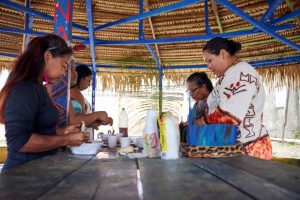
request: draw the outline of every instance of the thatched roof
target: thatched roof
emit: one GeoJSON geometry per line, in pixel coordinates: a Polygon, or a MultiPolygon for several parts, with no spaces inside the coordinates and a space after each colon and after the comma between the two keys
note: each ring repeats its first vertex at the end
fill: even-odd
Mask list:
{"type": "MultiPolygon", "coordinates": [[[[153,78],[158,75],[156,70],[157,66],[146,45],[101,45],[95,46],[96,64],[121,67],[117,69],[98,68],[98,76],[102,79],[103,87],[118,90],[123,90],[122,82],[133,89],[142,84],[152,84],[153,78]],[[127,70],[128,66],[141,66],[151,68],[155,70],[127,70]]],[[[144,19],[144,35],[146,39],[176,38],[186,36],[197,36],[206,34],[205,17],[205,8],[204,3],[197,3],[186,7],[144,19]]],[[[165,70],[165,77],[181,85],[190,72],[207,69],[187,69],[173,70],[166,67],[204,65],[201,50],[206,41],[192,41],[186,42],[151,45],[165,70]]],[[[243,44],[243,49],[240,53],[241,58],[247,62],[300,55],[300,52],[278,41],[265,33],[259,33],[245,36],[234,37],[233,39],[243,44]]],[[[101,25],[139,14],[139,0],[93,0],[93,22],[95,27],[101,25]]],[[[228,32],[251,29],[252,27],[248,22],[219,5],[215,5],[213,0],[208,0],[209,24],[213,33],[228,32]]],[[[276,84],[293,84],[300,85],[300,77],[299,62],[276,65],[258,70],[267,82],[277,80],[276,84]]],[[[135,21],[94,32],[95,39],[110,40],[139,40],[139,21],[135,21]]],[[[21,54],[23,46],[23,35],[17,34],[0,32],[0,53],[21,54]]],[[[259,19],[269,7],[267,0],[232,0],[231,2],[255,19],[259,19]]],[[[6,27],[24,29],[24,13],[0,5],[0,27],[6,27]]],[[[300,26],[299,19],[295,18],[276,24],[294,26],[276,32],[300,46],[300,26]]],[[[87,18],[84,0],[74,0],[73,22],[87,27],[87,18]]],[[[54,12],[54,1],[36,0],[31,0],[31,8],[52,16],[54,12]]],[[[300,8],[300,1],[295,0],[288,4],[284,0],[274,13],[275,19],[300,8]]],[[[144,12],[163,7],[178,2],[173,0],[144,0],[144,12]]],[[[53,22],[38,18],[34,18],[33,31],[52,33],[53,28],[53,22]]],[[[91,55],[89,46],[84,50],[75,53],[76,62],[87,64],[91,64],[91,55]]],[[[9,67],[14,59],[0,55],[0,67],[9,67]]],[[[73,36],[88,37],[87,32],[73,28],[73,36]]],[[[18,4],[25,5],[24,0],[16,0],[18,4]]],[[[82,41],[73,40],[73,44],[80,44],[82,41]]]]}

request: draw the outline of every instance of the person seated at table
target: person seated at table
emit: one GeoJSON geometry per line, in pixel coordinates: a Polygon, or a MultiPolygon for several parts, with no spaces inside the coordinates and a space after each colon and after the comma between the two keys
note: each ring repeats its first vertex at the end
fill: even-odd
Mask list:
{"type": "MultiPolygon", "coordinates": [[[[80,65],[76,67],[72,67],[71,80],[72,84],[70,94],[71,99],[70,100],[72,106],[70,106],[70,123],[76,123],[81,120],[81,121],[85,121],[88,127],[91,127],[97,130],[99,125],[113,125],[113,119],[107,115],[106,111],[99,111],[91,112],[91,106],[89,102],[85,99],[81,92],[89,87],[92,79],[92,72],[88,66],[84,65],[80,65]]],[[[92,130],[90,129],[87,131],[92,132],[92,130]]]]}
{"type": "Polygon", "coordinates": [[[43,85],[43,79],[47,80],[46,81],[61,77],[73,53],[72,48],[68,47],[66,42],[61,37],[51,34],[34,38],[29,44],[27,48],[17,59],[0,94],[0,122],[5,124],[6,137],[8,153],[3,169],[4,171],[42,157],[56,153],[59,147],[68,145],[75,146],[79,145],[89,140],[89,133],[80,132],[79,125],[75,125],[57,129],[58,115],[57,110],[43,85]]]}
{"type": "Polygon", "coordinates": [[[237,42],[223,38],[217,37],[207,42],[203,49],[203,55],[204,61],[208,63],[208,66],[219,79],[214,89],[209,96],[207,100],[208,106],[208,113],[203,117],[197,121],[198,125],[211,124],[233,124],[238,125],[240,133],[239,141],[243,143],[245,152],[249,155],[260,158],[269,160],[272,159],[272,148],[269,135],[266,129],[262,123],[263,119],[263,111],[265,98],[265,94],[263,85],[256,70],[248,63],[240,60],[237,54],[242,48],[241,44],[237,42]]]}
{"type": "Polygon", "coordinates": [[[188,118],[188,122],[180,122],[179,126],[181,142],[186,142],[186,133],[187,129],[186,129],[189,123],[193,125],[195,125],[200,118],[206,115],[205,114],[205,113],[207,105],[206,101],[208,96],[213,89],[213,87],[212,83],[205,72],[197,72],[190,75],[187,80],[187,92],[189,92],[190,97],[195,100],[195,103],[192,109],[189,113],[188,118]]]}
{"type": "Polygon", "coordinates": [[[189,119],[191,123],[192,124],[196,124],[199,119],[204,116],[205,116],[205,112],[207,105],[207,98],[213,89],[213,87],[212,83],[205,72],[197,72],[192,74],[188,77],[187,82],[188,91],[191,97],[195,100],[195,104],[194,105],[191,113],[189,113],[189,119]]]}
{"type": "MultiPolygon", "coordinates": [[[[77,124],[82,122],[83,121],[87,127],[93,127],[94,129],[98,129],[98,126],[112,124],[113,122],[112,118],[108,117],[107,113],[104,111],[99,111],[91,113],[85,114],[80,112],[76,112],[73,106],[70,106],[69,109],[69,124],[77,124]]],[[[77,83],[77,79],[78,75],[76,69],[76,65],[75,65],[73,60],[72,59],[70,66],[71,64],[71,87],[74,87],[77,83]]],[[[52,88],[50,84],[46,85],[49,94],[52,94],[51,90],[52,88]]],[[[71,105],[72,105],[72,101],[71,100],[71,105]]],[[[51,80],[54,81],[55,79],[51,80]]]]}

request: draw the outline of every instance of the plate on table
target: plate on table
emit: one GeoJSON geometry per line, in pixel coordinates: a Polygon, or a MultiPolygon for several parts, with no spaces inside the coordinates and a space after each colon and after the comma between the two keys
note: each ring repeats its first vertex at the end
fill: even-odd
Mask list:
{"type": "Polygon", "coordinates": [[[73,154],[80,155],[96,155],[99,151],[102,145],[102,144],[98,142],[99,143],[84,143],[79,146],[69,146],[70,149],[73,154]]]}

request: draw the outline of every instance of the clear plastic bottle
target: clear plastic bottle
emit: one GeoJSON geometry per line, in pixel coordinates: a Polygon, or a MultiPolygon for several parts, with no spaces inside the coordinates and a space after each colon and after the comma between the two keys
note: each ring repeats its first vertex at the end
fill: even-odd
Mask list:
{"type": "Polygon", "coordinates": [[[122,108],[122,110],[120,114],[119,115],[119,131],[122,135],[123,133],[123,137],[128,137],[128,116],[125,110],[125,108],[122,108]]]}

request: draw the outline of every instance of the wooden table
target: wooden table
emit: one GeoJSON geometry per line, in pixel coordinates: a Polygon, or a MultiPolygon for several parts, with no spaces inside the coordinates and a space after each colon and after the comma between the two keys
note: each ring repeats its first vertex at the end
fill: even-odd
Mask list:
{"type": "Polygon", "coordinates": [[[246,156],[216,159],[195,159],[181,158],[177,160],[164,160],[156,158],[133,159],[121,158],[115,158],[115,153],[104,151],[95,156],[78,156],[65,153],[61,153],[28,163],[0,175],[0,199],[6,200],[15,199],[47,199],[52,200],[61,199],[65,200],[76,199],[104,199],[110,200],[117,199],[128,200],[142,199],[157,200],[178,199],[182,200],[189,199],[270,199],[300,199],[300,168],[271,161],[266,161],[246,156]]]}

